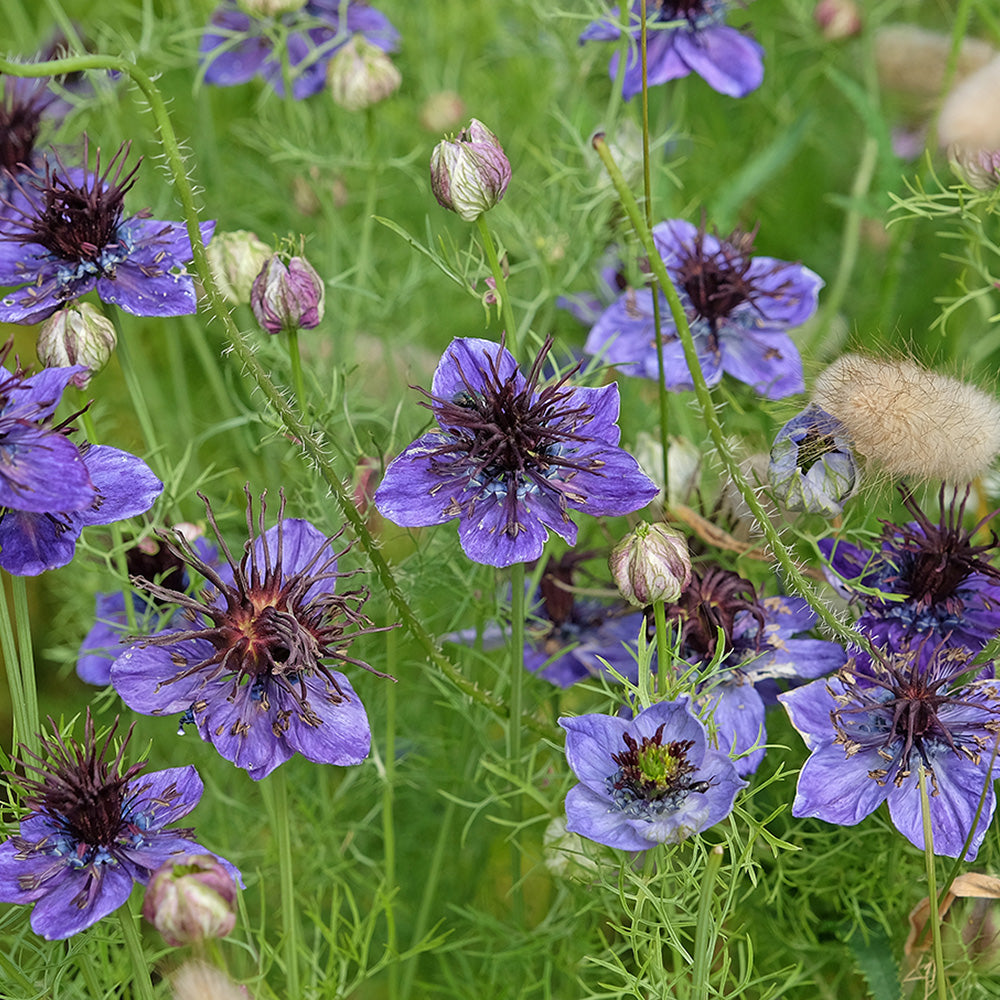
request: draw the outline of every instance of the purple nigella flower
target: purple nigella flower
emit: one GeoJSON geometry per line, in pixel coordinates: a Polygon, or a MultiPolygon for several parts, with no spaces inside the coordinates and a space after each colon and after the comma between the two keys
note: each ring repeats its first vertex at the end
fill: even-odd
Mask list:
{"type": "MultiPolygon", "coordinates": [[[[19,286],[0,298],[0,322],[31,324],[47,318],[68,302],[96,288],[101,299],[134,314],[148,316],[174,316],[196,312],[194,281],[183,268],[193,255],[185,224],[151,219],[144,211],[123,220],[124,195],[134,185],[138,164],[122,177],[128,143],[117,150],[102,173],[99,152],[94,172],[45,165],[45,177],[18,184],[25,203],[6,219],[0,237],[0,285],[19,286]]],[[[201,224],[202,239],[209,240],[214,229],[214,221],[201,224]]]]}
{"type": "Polygon", "coordinates": [[[576,368],[549,385],[538,384],[552,340],[547,340],[525,379],[511,354],[502,346],[477,338],[457,338],[449,345],[436,370],[428,404],[440,426],[414,442],[391,463],[373,499],[382,515],[402,526],[430,526],[458,517],[460,541],[467,556],[478,562],[500,567],[539,558],[550,528],[573,545],[578,531],[568,514],[571,509],[595,515],[622,515],[642,508],[658,491],[629,454],[617,447],[619,400],[617,384],[596,388],[573,388],[566,384],[576,368]]]}
{"type": "Polygon", "coordinates": [[[35,173],[40,165],[37,153],[37,143],[44,124],[48,121],[57,125],[65,113],[67,105],[49,86],[49,81],[43,78],[30,79],[5,76],[0,79],[0,217],[7,215],[11,209],[9,202],[20,204],[14,179],[35,173]]]}
{"type": "MultiPolygon", "coordinates": [[[[702,77],[715,91],[734,97],[743,97],[760,86],[763,79],[762,48],[757,42],[724,23],[728,2],[724,0],[654,0],[647,5],[647,68],[648,86],[660,84],[695,73],[702,77]]],[[[632,37],[623,82],[623,97],[627,100],[642,90],[642,71],[640,51],[641,7],[639,0],[632,0],[629,31],[632,37]]],[[[580,36],[580,42],[616,40],[621,34],[621,16],[616,8],[610,16],[592,23],[580,36]]],[[[612,58],[609,69],[613,81],[617,76],[620,56],[616,53],[612,58]]]]}
{"type": "Polygon", "coordinates": [[[259,72],[278,94],[283,94],[282,54],[274,51],[276,39],[286,46],[294,99],[302,99],[313,95],[324,89],[329,60],[354,34],[361,34],[370,44],[390,53],[398,48],[398,32],[381,12],[362,3],[339,0],[310,0],[298,9],[275,16],[254,17],[239,8],[235,0],[225,0],[216,9],[202,38],[199,50],[207,84],[229,86],[245,83],[259,72]]]}
{"type": "Polygon", "coordinates": [[[631,720],[597,713],[558,720],[567,733],[566,744],[567,759],[580,783],[569,791],[566,802],[567,830],[602,844],[629,851],[642,851],[658,843],[677,843],[720,822],[731,812],[737,792],[746,785],[727,756],[709,747],[704,726],[691,712],[688,697],[674,702],[660,702],[645,709],[631,720]]]}
{"type": "MultiPolygon", "coordinates": [[[[107,759],[118,720],[99,746],[88,709],[83,744],[62,737],[56,729],[53,736],[40,738],[44,757],[25,750],[24,769],[38,776],[30,778],[7,775],[26,790],[29,813],[21,820],[19,833],[0,845],[0,902],[35,904],[31,919],[32,930],[49,940],[67,938],[87,928],[125,903],[135,882],[146,884],[152,872],[169,859],[190,853],[204,854],[206,849],[192,839],[193,829],[164,827],[191,812],[202,795],[203,785],[194,767],[179,767],[142,775],[143,762],[125,767],[123,757],[131,729],[112,759],[107,759]]],[[[218,858],[237,882],[244,884],[236,867],[218,858]]]]}
{"type": "Polygon", "coordinates": [[[925,639],[919,645],[881,654],[874,662],[861,654],[840,673],[778,696],[811,753],[800,774],[792,812],[795,817],[813,816],[840,825],[855,825],[886,801],[893,824],[916,847],[924,849],[918,767],[926,772],[934,853],[957,858],[970,831],[985,787],[985,799],[965,860],[974,859],[996,808],[992,777],[993,751],[1000,732],[1000,682],[991,680],[960,681],[970,669],[971,652],[958,648],[934,647],[925,639]]]}
{"type": "Polygon", "coordinates": [[[841,646],[831,641],[794,637],[815,625],[816,615],[804,599],[782,595],[760,599],[751,583],[734,572],[716,566],[694,567],[691,583],[677,603],[666,606],[667,620],[675,622],[680,634],[680,657],[692,666],[703,668],[700,699],[707,705],[705,715],[711,714],[720,744],[734,756],[742,755],[735,763],[740,776],[754,774],[764,756],[766,697],[775,680],[790,682],[823,676],[843,666],[847,656],[841,646]]]}
{"type": "MultiPolygon", "coordinates": [[[[162,490],[162,484],[141,459],[107,445],[78,447],[68,439],[65,424],[54,428],[52,418],[64,390],[80,366],[44,370],[32,377],[0,367],[0,567],[15,575],[35,575],[71,562],[77,541],[84,526],[107,524],[147,511],[162,490]]],[[[9,346],[0,352],[1,361],[9,351],[9,346]]]]}
{"type": "Polygon", "coordinates": [[[346,677],[323,661],[372,668],[347,654],[355,636],[387,629],[374,627],[361,610],[368,593],[364,588],[336,594],[338,556],[331,542],[306,520],[283,519],[283,499],[277,525],[265,532],[263,499],[255,535],[249,489],[247,519],[250,536],[238,564],[223,541],[209,506],[208,517],[227,563],[218,570],[203,560],[180,534],[168,548],[209,583],[197,597],[137,577],[132,580],[154,598],[186,608],[188,629],[172,627],[140,640],[120,654],[111,667],[111,682],[125,703],[138,712],[153,715],[181,714],[181,724],[194,724],[203,739],[213,744],[222,756],[248,771],[253,779],[263,778],[297,751],[313,762],[346,765],[360,763],[369,754],[371,734],[365,709],[346,677]]]}
{"type": "Polygon", "coordinates": [[[900,487],[904,505],[915,521],[899,526],[884,521],[881,546],[872,552],[839,540],[821,539],[817,545],[830,564],[829,578],[844,595],[860,602],[865,609],[855,625],[873,638],[876,645],[893,651],[928,637],[932,643],[962,646],[976,653],[1000,632],[1000,571],[984,557],[998,548],[995,534],[989,544],[973,544],[973,539],[992,514],[968,530],[962,526],[968,493],[946,504],[943,485],[939,495],[941,517],[936,524],[920,509],[908,488],[900,487]]]}
{"type": "MultiPolygon", "coordinates": [[[[753,234],[735,233],[724,240],[683,220],[671,220],[653,227],[654,239],[687,314],[702,372],[709,387],[718,383],[725,372],[772,399],[804,391],[801,360],[797,349],[786,331],[806,321],[815,312],[822,280],[808,268],[768,257],[751,256],[753,234]]],[[[601,316],[590,332],[584,349],[636,376],[658,379],[658,367],[652,289],[628,289],[601,316]]],[[[667,388],[676,392],[694,387],[666,298],[660,295],[664,366],[667,388]]]]}
{"type": "Polygon", "coordinates": [[[528,619],[526,629],[531,640],[525,651],[525,668],[562,689],[595,676],[608,676],[607,665],[633,682],[637,681],[636,642],[644,620],[643,612],[632,610],[622,604],[609,604],[587,599],[578,599],[573,592],[573,572],[576,564],[593,553],[569,553],[557,561],[550,558],[539,585],[540,606],[528,619]]]}

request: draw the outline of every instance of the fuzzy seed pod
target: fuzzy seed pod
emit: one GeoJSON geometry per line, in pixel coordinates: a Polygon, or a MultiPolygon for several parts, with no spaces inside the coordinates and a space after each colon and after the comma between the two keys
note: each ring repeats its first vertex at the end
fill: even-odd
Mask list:
{"type": "MultiPolygon", "coordinates": [[[[932,100],[938,98],[944,85],[948,60],[952,42],[949,35],[920,28],[914,25],[894,24],[885,26],[877,32],[875,42],[877,69],[880,83],[885,88],[917,98],[932,100]]],[[[979,39],[966,38],[961,42],[954,80],[960,80],[987,64],[998,53],[989,43],[979,39]]]]}
{"type": "Polygon", "coordinates": [[[855,451],[895,476],[960,483],[970,481],[987,470],[1000,449],[1000,402],[975,386],[927,369],[910,360],[880,360],[856,354],[846,354],[829,366],[816,381],[812,401],[842,422],[855,451]]]}
{"type": "Polygon", "coordinates": [[[938,141],[942,148],[954,146],[963,151],[994,150],[1000,148],[1000,55],[954,87],[942,105],[938,121],[938,141]]]}

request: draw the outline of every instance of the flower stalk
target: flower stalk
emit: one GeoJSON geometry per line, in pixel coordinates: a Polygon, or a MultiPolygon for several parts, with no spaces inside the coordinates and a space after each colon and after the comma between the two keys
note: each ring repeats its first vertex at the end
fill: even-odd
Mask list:
{"type": "Polygon", "coordinates": [[[935,860],[929,797],[927,789],[928,775],[922,763],[918,768],[917,778],[920,790],[921,813],[923,830],[925,863],[928,887],[928,898],[931,902],[929,916],[932,932],[936,985],[938,1000],[947,1000],[948,995],[941,935],[941,913],[938,902],[936,883],[935,860]]]}
{"type": "Polygon", "coordinates": [[[684,354],[701,414],[725,471],[737,488],[752,513],[786,581],[810,603],[832,636],[841,641],[867,648],[867,640],[842,623],[821,601],[796,564],[794,558],[765,512],[757,496],[740,469],[726,439],[700,365],[685,312],[677,292],[634,197],[608,146],[603,133],[597,133],[591,140],[609,175],[636,234],[648,256],[650,267],[668,301],[684,354]]]}
{"type": "Polygon", "coordinates": [[[507,289],[506,282],[495,244],[484,217],[485,213],[475,219],[496,286],[496,291],[500,301],[500,308],[506,335],[505,343],[512,355],[517,359],[518,331],[507,289]]]}
{"type": "Polygon", "coordinates": [[[132,981],[138,1000],[154,1000],[154,993],[150,975],[151,965],[144,954],[140,935],[136,925],[138,917],[132,911],[131,903],[120,908],[118,914],[126,949],[129,956],[133,972],[132,981]]]}
{"type": "Polygon", "coordinates": [[[10,604],[5,586],[0,593],[0,645],[7,677],[14,723],[13,747],[23,744],[33,753],[38,753],[39,716],[25,578],[3,572],[2,577],[10,580],[10,604]]]}

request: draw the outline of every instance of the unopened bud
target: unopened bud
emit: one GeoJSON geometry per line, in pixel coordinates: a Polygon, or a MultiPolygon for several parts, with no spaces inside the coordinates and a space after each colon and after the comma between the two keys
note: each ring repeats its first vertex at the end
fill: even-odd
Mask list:
{"type": "Polygon", "coordinates": [[[659,601],[675,603],[691,581],[691,563],[686,538],[663,523],[645,523],[640,524],[613,549],[609,559],[612,575],[623,597],[634,605],[645,606],[659,601]]]}
{"type": "Polygon", "coordinates": [[[106,366],[117,344],[117,337],[113,323],[91,304],[84,302],[77,302],[53,314],[42,325],[39,331],[36,350],[39,361],[46,367],[82,366],[87,370],[78,372],[71,378],[71,384],[82,390],[89,382],[91,377],[106,366]]]}
{"type": "Polygon", "coordinates": [[[147,887],[142,908],[143,917],[156,928],[169,946],[176,947],[228,935],[235,926],[237,887],[232,877],[213,856],[205,855],[184,855],[166,862],[153,872],[147,887]]]}
{"type": "Polygon", "coordinates": [[[948,149],[949,160],[952,171],[959,179],[964,181],[972,188],[983,191],[990,191],[1000,186],[1000,150],[978,150],[970,151],[954,144],[948,149]]]}
{"type": "Polygon", "coordinates": [[[500,201],[505,193],[511,177],[510,164],[497,137],[485,125],[473,118],[468,127],[459,132],[454,140],[445,139],[435,147],[430,160],[431,186],[436,199],[442,206],[455,212],[466,221],[474,221],[500,201]]]}
{"type": "Polygon", "coordinates": [[[777,499],[787,510],[816,513],[829,517],[842,513],[842,503],[854,490],[857,480],[857,465],[843,426],[839,421],[813,403],[785,424],[777,434],[771,450],[768,477],[777,499]]]}
{"type": "Polygon", "coordinates": [[[327,77],[333,99],[336,104],[350,111],[362,110],[391,96],[400,87],[402,76],[387,53],[369,42],[362,35],[356,34],[337,51],[328,64],[327,77]]]}
{"type": "Polygon", "coordinates": [[[431,95],[426,99],[419,112],[418,120],[422,127],[432,133],[442,133],[454,128],[464,119],[466,111],[465,105],[459,94],[453,91],[440,91],[431,95]]]}
{"type": "Polygon", "coordinates": [[[205,249],[209,266],[223,296],[232,304],[248,304],[254,280],[272,253],[271,248],[250,231],[236,230],[231,232],[217,233],[205,249]]]}
{"type": "Polygon", "coordinates": [[[255,316],[262,327],[272,335],[285,331],[316,328],[324,315],[325,289],[322,279],[305,257],[292,256],[286,265],[280,254],[274,254],[266,262],[254,281],[251,290],[250,303],[255,316]]]}
{"type": "Polygon", "coordinates": [[[248,13],[256,17],[273,17],[299,10],[306,5],[307,0],[239,0],[239,5],[248,13]]]}
{"type": "Polygon", "coordinates": [[[861,29],[861,18],[858,6],[853,0],[819,0],[814,9],[814,19],[826,40],[835,41],[857,35],[861,29]]]}

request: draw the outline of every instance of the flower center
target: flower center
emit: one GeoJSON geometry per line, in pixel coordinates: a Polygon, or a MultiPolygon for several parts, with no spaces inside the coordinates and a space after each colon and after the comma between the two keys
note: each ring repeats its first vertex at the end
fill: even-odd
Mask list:
{"type": "Polygon", "coordinates": [[[760,633],[765,625],[765,615],[752,583],[736,573],[716,566],[693,570],[690,584],[675,604],[667,606],[666,612],[669,619],[680,624],[684,646],[689,653],[703,660],[712,660],[716,655],[721,630],[725,650],[732,651],[736,616],[746,610],[758,621],[760,633]]]}
{"type": "Polygon", "coordinates": [[[714,8],[718,6],[718,0],[660,0],[659,19],[665,21],[688,20],[693,27],[697,27],[699,20],[714,13],[714,8]]]}
{"type": "Polygon", "coordinates": [[[21,94],[22,86],[11,85],[12,78],[8,78],[5,99],[0,106],[0,178],[6,170],[14,176],[31,164],[32,156],[40,130],[42,113],[47,103],[44,89],[36,89],[26,96],[21,94]]]}
{"type": "Polygon", "coordinates": [[[32,210],[23,219],[12,222],[26,231],[6,236],[19,242],[40,244],[56,257],[73,262],[90,262],[102,269],[106,248],[119,241],[118,230],[122,220],[124,195],[133,186],[139,163],[122,178],[122,173],[129,146],[125,143],[114,155],[102,174],[99,153],[94,173],[85,172],[82,181],[77,184],[68,179],[60,163],[61,173],[55,173],[47,163],[44,181],[30,182],[32,210]]]}
{"type": "Polygon", "coordinates": [[[901,488],[904,506],[915,516],[916,524],[899,526],[886,524],[884,529],[885,559],[898,570],[898,578],[903,590],[920,606],[959,604],[954,610],[961,611],[961,601],[955,597],[957,591],[972,574],[981,574],[1000,582],[1000,572],[982,556],[999,547],[995,533],[988,545],[972,545],[972,537],[993,514],[986,518],[970,530],[963,529],[962,523],[968,491],[957,505],[954,498],[946,507],[942,488],[940,495],[942,513],[940,523],[934,524],[918,506],[908,489],[901,488]]]}
{"type": "Polygon", "coordinates": [[[833,435],[822,433],[817,427],[813,426],[808,428],[804,436],[797,446],[797,466],[803,473],[807,473],[825,454],[838,449],[833,435]]]}
{"type": "Polygon", "coordinates": [[[706,245],[707,232],[701,227],[690,245],[685,247],[686,255],[676,268],[679,280],[698,316],[707,321],[714,332],[720,320],[725,319],[739,304],[751,300],[755,293],[752,281],[747,276],[752,260],[749,255],[753,247],[753,234],[736,231],[726,240],[718,239],[718,249],[710,250],[706,245]]]}
{"type": "Polygon", "coordinates": [[[696,767],[688,760],[688,753],[695,743],[691,740],[663,742],[664,725],[660,725],[653,737],[643,737],[641,743],[627,733],[623,734],[626,750],[612,755],[612,759],[618,766],[616,773],[608,778],[608,786],[617,804],[626,811],[646,815],[650,812],[660,812],[666,807],[677,808],[690,792],[703,793],[709,789],[709,782],[689,780],[696,767]]]}

